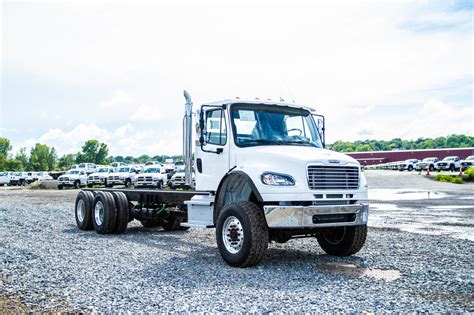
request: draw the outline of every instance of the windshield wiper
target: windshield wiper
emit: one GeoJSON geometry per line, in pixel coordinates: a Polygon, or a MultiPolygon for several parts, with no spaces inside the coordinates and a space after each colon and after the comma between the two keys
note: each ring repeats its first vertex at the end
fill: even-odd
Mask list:
{"type": "Polygon", "coordinates": [[[310,144],[308,145],[315,147],[319,147],[316,144],[308,140],[293,140],[291,141],[286,141],[287,144],[310,144]]]}
{"type": "Polygon", "coordinates": [[[267,144],[273,144],[280,145],[284,143],[280,141],[278,141],[267,139],[241,139],[240,142],[243,143],[250,143],[267,144]]]}

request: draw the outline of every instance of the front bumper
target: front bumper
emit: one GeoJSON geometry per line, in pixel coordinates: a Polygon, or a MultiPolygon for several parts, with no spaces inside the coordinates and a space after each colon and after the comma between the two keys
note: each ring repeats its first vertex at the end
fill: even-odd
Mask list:
{"type": "Polygon", "coordinates": [[[369,205],[365,204],[355,204],[351,205],[338,205],[310,206],[306,207],[302,206],[264,206],[264,213],[269,228],[309,228],[328,227],[345,226],[366,225],[368,220],[369,205]]]}
{"type": "Polygon", "coordinates": [[[157,186],[159,181],[158,180],[154,181],[138,180],[135,184],[135,186],[151,187],[155,187],[157,186]]]}
{"type": "Polygon", "coordinates": [[[94,179],[90,180],[90,179],[87,180],[87,184],[92,185],[96,184],[101,185],[105,184],[106,180],[105,178],[100,178],[102,179],[94,179]]]}
{"type": "Polygon", "coordinates": [[[75,181],[70,180],[68,181],[58,181],[58,185],[69,186],[73,186],[75,185],[75,181]]]}

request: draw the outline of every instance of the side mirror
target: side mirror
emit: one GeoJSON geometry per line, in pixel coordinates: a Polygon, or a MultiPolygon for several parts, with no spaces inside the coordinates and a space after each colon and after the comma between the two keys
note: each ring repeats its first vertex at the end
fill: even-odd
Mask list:
{"type": "Polygon", "coordinates": [[[313,114],[313,117],[315,117],[316,123],[316,124],[321,141],[323,145],[323,149],[325,146],[325,117],[322,115],[313,114]]]}

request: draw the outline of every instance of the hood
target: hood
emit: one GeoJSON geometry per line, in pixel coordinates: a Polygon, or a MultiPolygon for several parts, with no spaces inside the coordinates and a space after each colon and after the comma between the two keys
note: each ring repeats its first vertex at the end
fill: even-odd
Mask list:
{"type": "Polygon", "coordinates": [[[321,162],[326,165],[338,165],[342,166],[347,165],[355,165],[360,166],[359,162],[350,156],[337,152],[325,149],[306,146],[283,146],[277,146],[256,146],[245,148],[238,151],[237,164],[244,164],[249,161],[257,159],[260,161],[270,160],[274,162],[288,163],[290,161],[300,164],[320,163],[321,162]]]}

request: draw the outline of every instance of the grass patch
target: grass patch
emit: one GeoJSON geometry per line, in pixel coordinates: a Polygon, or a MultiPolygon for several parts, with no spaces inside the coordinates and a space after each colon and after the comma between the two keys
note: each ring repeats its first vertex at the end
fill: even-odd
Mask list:
{"type": "Polygon", "coordinates": [[[441,182],[446,182],[458,184],[462,184],[463,182],[463,178],[458,176],[452,175],[436,174],[435,176],[435,180],[441,182]]]}
{"type": "Polygon", "coordinates": [[[467,181],[474,181],[474,167],[472,167],[464,171],[463,179],[467,181]]]}

